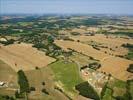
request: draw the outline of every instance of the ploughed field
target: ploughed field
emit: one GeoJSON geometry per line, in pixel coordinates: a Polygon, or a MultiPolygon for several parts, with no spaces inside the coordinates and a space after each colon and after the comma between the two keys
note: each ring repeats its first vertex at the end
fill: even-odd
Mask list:
{"type": "Polygon", "coordinates": [[[42,67],[46,66],[52,62],[56,60],[55,59],[45,55],[45,53],[40,51],[35,48],[33,48],[31,44],[28,44],[23,43],[19,44],[14,44],[7,46],[2,46],[1,44],[0,49],[0,60],[4,61],[6,63],[12,67],[12,70],[13,68],[16,72],[17,71],[21,69],[25,71],[30,70],[36,69],[34,68],[37,67],[42,67]]]}

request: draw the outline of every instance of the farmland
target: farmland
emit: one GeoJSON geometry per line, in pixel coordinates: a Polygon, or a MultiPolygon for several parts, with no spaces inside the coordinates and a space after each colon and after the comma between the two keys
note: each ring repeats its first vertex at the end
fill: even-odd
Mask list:
{"type": "Polygon", "coordinates": [[[41,67],[47,66],[50,63],[56,60],[54,60],[54,59],[47,56],[45,56],[45,53],[38,51],[29,44],[25,44],[21,43],[23,44],[16,44],[4,47],[5,46],[1,46],[0,51],[0,59],[4,61],[9,65],[16,71],[20,70],[21,69],[26,70],[24,71],[28,70],[32,70],[35,69],[36,66],[41,67]],[[43,63],[44,62],[46,63],[43,63]]]}
{"type": "Polygon", "coordinates": [[[101,52],[97,50],[96,50],[90,46],[86,45],[87,44],[82,44],[77,42],[65,41],[58,41],[57,39],[56,44],[60,46],[65,50],[67,50],[69,48],[76,50],[78,52],[80,52],[88,56],[94,57],[94,59],[100,60],[102,65],[102,67],[98,70],[110,73],[114,76],[118,78],[118,79],[127,80],[132,74],[129,73],[125,71],[127,69],[128,65],[132,63],[132,61],[117,57],[112,56],[104,53],[105,52],[101,52]],[[116,73],[116,72],[120,72],[121,73],[116,73]],[[118,67],[115,65],[119,65],[118,67]]]}
{"type": "Polygon", "coordinates": [[[15,91],[18,87],[17,82],[17,73],[8,65],[4,62],[0,60],[0,70],[1,68],[0,73],[0,80],[5,82],[5,86],[4,87],[0,89],[0,94],[2,95],[7,94],[11,96],[13,96],[15,92],[15,91]]]}
{"type": "Polygon", "coordinates": [[[132,68],[133,60],[133,34],[132,36],[133,31],[132,20],[130,18],[114,16],[109,17],[107,16],[78,16],[74,15],[68,16],[64,16],[48,15],[46,16],[16,16],[15,18],[10,16],[2,16],[0,27],[0,83],[1,81],[0,90],[0,99],[4,99],[9,98],[15,100],[22,100],[26,98],[30,100],[59,100],[59,98],[62,100],[86,100],[90,99],[101,100],[122,100],[128,100],[132,99],[132,95],[133,86],[132,88],[133,78],[132,68]]]}

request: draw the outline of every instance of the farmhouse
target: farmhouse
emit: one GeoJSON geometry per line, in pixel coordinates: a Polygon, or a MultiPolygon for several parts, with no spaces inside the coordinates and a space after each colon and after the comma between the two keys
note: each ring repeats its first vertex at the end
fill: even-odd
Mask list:
{"type": "Polygon", "coordinates": [[[0,42],[7,42],[7,39],[2,37],[0,37],[0,42]]]}

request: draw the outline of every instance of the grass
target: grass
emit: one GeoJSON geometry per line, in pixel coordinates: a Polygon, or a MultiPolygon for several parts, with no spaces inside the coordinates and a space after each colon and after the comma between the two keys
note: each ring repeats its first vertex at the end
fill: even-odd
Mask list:
{"type": "Polygon", "coordinates": [[[126,93],[126,88],[119,88],[115,87],[113,90],[113,97],[122,96],[126,93]]]}
{"type": "Polygon", "coordinates": [[[127,55],[126,54],[126,58],[133,60],[133,51],[129,51],[127,55]]]}
{"type": "Polygon", "coordinates": [[[114,81],[109,82],[108,87],[112,89],[115,87],[120,88],[126,88],[126,82],[122,81],[123,80],[114,79],[114,81]]]}
{"type": "Polygon", "coordinates": [[[66,62],[62,60],[61,60],[59,61],[58,61],[50,65],[50,66],[55,74],[55,76],[56,80],[61,82],[63,85],[63,87],[66,91],[75,92],[75,88],[74,90],[75,85],[79,84],[80,83],[84,81],[80,78],[79,73],[78,67],[76,63],[68,62],[66,62]]]}
{"type": "Polygon", "coordinates": [[[102,100],[113,100],[112,95],[112,90],[108,88],[106,88],[106,90],[102,100]]]}
{"type": "Polygon", "coordinates": [[[115,97],[119,96],[123,96],[126,92],[126,85],[127,83],[121,80],[115,79],[112,81],[110,81],[108,82],[106,90],[104,94],[107,95],[106,99],[102,99],[105,100],[110,100],[112,99],[107,99],[107,97],[110,98],[112,98],[107,96],[109,96],[109,93],[110,95],[111,96],[115,97]],[[112,91],[111,95],[110,93],[111,91],[112,91]],[[110,90],[108,90],[109,88],[110,90]],[[106,92],[107,90],[107,94],[106,92]],[[110,91],[110,92],[109,92],[109,91],[110,91]]]}
{"type": "Polygon", "coordinates": [[[133,81],[130,86],[130,93],[133,99],[133,81]]]}
{"type": "Polygon", "coordinates": [[[132,99],[133,97],[133,80],[131,80],[128,84],[128,90],[131,95],[132,99]]]}

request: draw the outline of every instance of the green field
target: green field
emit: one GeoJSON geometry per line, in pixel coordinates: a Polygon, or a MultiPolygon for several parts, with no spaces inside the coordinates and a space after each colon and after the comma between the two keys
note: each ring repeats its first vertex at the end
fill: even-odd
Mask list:
{"type": "Polygon", "coordinates": [[[126,84],[127,86],[126,82],[116,79],[112,80],[114,81],[109,81],[107,85],[106,89],[104,93],[103,99],[101,100],[112,100],[116,97],[123,97],[126,92],[126,84]],[[114,98],[113,99],[113,97],[114,97],[114,98]]]}
{"type": "Polygon", "coordinates": [[[106,90],[102,100],[113,100],[112,95],[112,90],[108,88],[106,88],[106,90]]]}
{"type": "Polygon", "coordinates": [[[126,82],[122,81],[123,80],[114,79],[114,80],[109,82],[108,85],[109,88],[113,89],[115,87],[122,88],[126,88],[126,82]]]}
{"type": "Polygon", "coordinates": [[[58,61],[50,65],[50,66],[55,74],[55,78],[56,80],[61,82],[64,86],[63,87],[66,91],[70,91],[74,92],[76,90],[74,89],[75,85],[76,85],[82,82],[83,81],[79,75],[79,73],[78,66],[74,63],[70,62],[66,62],[61,60],[62,61],[58,61]]]}
{"type": "Polygon", "coordinates": [[[133,60],[133,51],[129,51],[127,55],[126,54],[126,58],[131,59],[129,60],[133,60]]]}
{"type": "Polygon", "coordinates": [[[133,80],[131,80],[127,82],[128,84],[128,90],[130,94],[132,99],[133,99],[133,80]]]}

